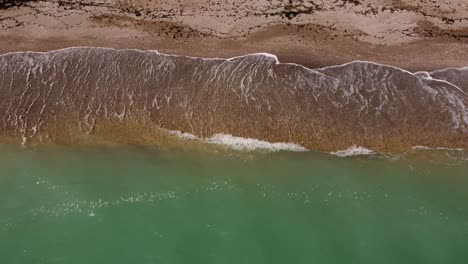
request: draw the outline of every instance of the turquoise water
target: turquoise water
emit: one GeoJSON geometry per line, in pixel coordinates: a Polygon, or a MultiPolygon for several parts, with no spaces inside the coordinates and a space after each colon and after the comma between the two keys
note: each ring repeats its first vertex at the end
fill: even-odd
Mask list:
{"type": "Polygon", "coordinates": [[[446,158],[439,160],[438,155],[427,154],[401,158],[363,157],[340,158],[321,153],[233,153],[211,154],[200,152],[159,150],[124,146],[84,148],[50,147],[34,149],[0,146],[0,263],[264,263],[467,263],[468,256],[468,163],[459,159],[446,158]]]}

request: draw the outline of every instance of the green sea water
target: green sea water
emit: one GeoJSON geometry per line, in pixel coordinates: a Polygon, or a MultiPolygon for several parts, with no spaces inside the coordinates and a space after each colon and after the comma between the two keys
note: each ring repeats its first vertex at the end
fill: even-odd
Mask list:
{"type": "Polygon", "coordinates": [[[394,158],[372,156],[341,158],[319,153],[257,153],[223,152],[219,154],[192,151],[152,149],[124,146],[86,148],[58,147],[24,148],[0,145],[0,264],[27,263],[133,263],[204,263],[382,263],[468,263],[468,162],[449,153],[434,154],[430,153],[394,158]]]}

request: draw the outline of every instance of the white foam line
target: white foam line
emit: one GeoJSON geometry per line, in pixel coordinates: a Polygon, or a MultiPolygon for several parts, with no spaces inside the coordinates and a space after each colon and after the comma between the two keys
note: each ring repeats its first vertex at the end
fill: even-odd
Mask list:
{"type": "Polygon", "coordinates": [[[415,74],[407,70],[393,66],[384,64],[382,64],[370,61],[360,60],[356,60],[347,63],[336,65],[329,66],[315,69],[318,70],[322,70],[338,68],[348,66],[354,64],[371,64],[377,66],[381,66],[390,68],[401,71],[407,73],[411,75],[413,75],[415,74]]]}
{"type": "Polygon", "coordinates": [[[207,138],[200,138],[193,134],[179,131],[166,130],[167,134],[173,135],[179,138],[186,140],[194,140],[209,144],[222,145],[235,150],[251,152],[252,151],[261,150],[270,152],[287,151],[294,151],[299,152],[306,151],[308,150],[299,144],[291,143],[278,142],[274,143],[261,140],[257,139],[238,137],[228,134],[216,134],[211,137],[207,138]]]}
{"type": "MultiPolygon", "coordinates": [[[[272,152],[287,151],[304,152],[309,150],[298,144],[279,142],[273,143],[257,139],[238,137],[228,134],[216,134],[209,138],[202,138],[190,133],[172,130],[163,130],[169,134],[185,140],[192,140],[210,144],[222,145],[235,150],[250,152],[260,150],[272,152]]],[[[391,157],[382,153],[378,153],[372,150],[354,145],[346,149],[328,153],[340,157],[362,156],[377,155],[383,155],[387,157],[391,157]]],[[[468,150],[463,148],[432,147],[422,146],[412,146],[412,150],[438,150],[461,151],[468,150]]]]}
{"type": "Polygon", "coordinates": [[[468,70],[468,66],[464,66],[466,67],[451,67],[443,69],[437,70],[430,72],[431,74],[436,73],[444,72],[445,71],[452,70],[463,71],[468,70]]]}
{"type": "Polygon", "coordinates": [[[424,71],[417,71],[419,72],[415,72],[414,75],[425,79],[429,79],[433,80],[434,78],[432,77],[430,72],[424,71]]]}
{"type": "Polygon", "coordinates": [[[261,53],[254,53],[238,56],[227,58],[209,58],[189,56],[185,55],[181,55],[165,53],[161,53],[156,50],[150,50],[128,49],[120,49],[100,47],[84,46],[78,46],[76,47],[71,47],[60,49],[43,52],[29,51],[23,51],[11,52],[0,54],[0,57],[16,54],[43,54],[58,53],[71,50],[88,49],[111,50],[119,52],[128,51],[134,51],[142,53],[149,52],[153,52],[159,55],[168,57],[185,58],[196,59],[206,61],[219,61],[224,62],[231,61],[237,59],[244,58],[252,56],[262,56],[272,58],[275,60],[275,65],[290,65],[294,66],[299,67],[310,72],[333,79],[336,79],[314,69],[308,68],[302,65],[294,63],[281,63],[276,55],[269,53],[265,52],[261,53]]]}
{"type": "Polygon", "coordinates": [[[416,72],[414,75],[419,78],[421,78],[433,81],[444,83],[447,85],[451,86],[452,88],[456,89],[460,92],[466,95],[468,95],[468,93],[466,92],[458,86],[450,82],[445,80],[437,79],[433,78],[432,73],[421,71],[420,72],[416,72]]]}
{"type": "Polygon", "coordinates": [[[439,147],[430,147],[418,145],[419,146],[413,146],[412,149],[415,150],[442,150],[459,151],[464,151],[467,149],[461,148],[457,148],[439,147]]]}
{"type": "MultiPolygon", "coordinates": [[[[134,51],[142,53],[153,52],[159,55],[169,57],[184,58],[197,59],[207,61],[213,60],[214,61],[230,61],[241,58],[245,58],[251,56],[261,56],[273,58],[275,61],[275,65],[290,65],[298,67],[310,72],[324,76],[328,78],[336,80],[337,79],[320,72],[320,70],[330,69],[343,67],[354,64],[370,64],[382,67],[386,67],[401,71],[416,77],[417,78],[421,78],[430,79],[424,76],[417,76],[416,74],[421,72],[413,73],[407,70],[386,64],[382,64],[370,61],[361,60],[357,60],[342,64],[313,69],[308,68],[303,65],[295,63],[281,63],[276,55],[266,52],[254,53],[226,58],[209,58],[163,53],[156,50],[123,49],[119,49],[103,47],[81,46],[76,47],[71,47],[43,52],[29,51],[23,51],[11,52],[0,54],[0,57],[15,54],[42,54],[59,53],[65,51],[71,50],[88,49],[111,50],[119,52],[128,51],[134,51]]],[[[450,85],[463,93],[468,95],[463,89],[445,80],[435,79],[431,76],[430,80],[441,82],[450,85]]],[[[448,68],[435,71],[428,73],[430,74],[451,69],[457,69],[468,70],[468,66],[461,68],[448,68]]]]}
{"type": "Polygon", "coordinates": [[[429,74],[431,79],[433,80],[437,80],[438,81],[447,83],[455,87],[461,91],[463,93],[467,95],[468,95],[468,92],[466,92],[462,89],[454,84],[447,81],[446,80],[436,79],[433,78],[432,74],[439,73],[441,73],[452,70],[463,71],[468,71],[468,66],[460,68],[453,67],[439,70],[438,70],[427,73],[429,74]]]}
{"type": "Polygon", "coordinates": [[[287,64],[285,63],[280,63],[276,55],[268,53],[254,53],[226,58],[219,58],[213,57],[209,58],[192,56],[174,54],[166,53],[161,53],[157,50],[150,50],[128,49],[119,49],[103,47],[81,46],[71,47],[54,50],[42,52],[40,51],[21,51],[11,52],[0,54],[0,57],[5,56],[19,54],[40,54],[44,55],[52,53],[58,53],[67,51],[72,50],[89,49],[104,50],[109,50],[119,52],[130,51],[134,51],[142,53],[153,52],[159,55],[170,57],[195,59],[204,60],[211,61],[209,60],[218,61],[230,61],[251,56],[263,56],[273,58],[277,64],[287,64]]]}
{"type": "MultiPolygon", "coordinates": [[[[465,91],[456,85],[448,81],[434,78],[431,74],[435,72],[429,72],[421,71],[413,73],[407,70],[393,66],[384,64],[382,64],[370,61],[357,60],[339,65],[335,65],[319,68],[315,70],[319,70],[334,69],[356,64],[369,64],[382,67],[386,67],[406,73],[417,78],[428,79],[433,80],[431,81],[441,82],[451,86],[464,94],[468,95],[465,91]],[[429,76],[425,75],[427,73],[429,76]]],[[[440,70],[438,71],[444,71],[451,68],[449,68],[440,70]]],[[[467,67],[461,68],[464,69],[468,69],[468,65],[467,67]]]]}
{"type": "Polygon", "coordinates": [[[366,148],[354,145],[349,148],[344,150],[340,150],[335,152],[332,152],[329,154],[341,157],[359,156],[370,155],[376,155],[377,153],[373,151],[366,148]]]}
{"type": "MultiPolygon", "coordinates": [[[[355,64],[369,64],[382,67],[386,67],[406,73],[416,77],[421,77],[416,74],[423,74],[428,73],[429,75],[433,72],[419,71],[414,73],[409,71],[402,68],[397,67],[385,64],[382,64],[370,61],[360,60],[355,60],[357,61],[353,61],[346,63],[338,65],[335,65],[319,68],[315,70],[318,70],[333,69],[347,66],[355,64]]],[[[434,79],[431,75],[430,79],[437,81],[443,82],[449,84],[458,88],[457,86],[447,81],[438,79],[434,79]]],[[[447,69],[442,69],[444,70],[439,70],[442,71],[447,69]]]]}
{"type": "MultiPolygon", "coordinates": [[[[277,56],[271,53],[265,52],[251,53],[244,55],[236,56],[227,58],[223,58],[213,57],[209,58],[193,56],[173,54],[169,53],[162,53],[157,50],[153,50],[127,49],[118,49],[110,47],[79,46],[74,47],[70,47],[42,52],[38,51],[23,51],[9,52],[1,54],[0,53],[0,57],[9,55],[14,54],[45,54],[77,49],[92,49],[111,50],[119,52],[122,51],[135,51],[143,53],[148,52],[154,52],[161,55],[165,56],[182,57],[195,59],[208,60],[212,60],[229,61],[234,60],[239,58],[243,58],[251,56],[263,56],[273,58],[277,64],[290,65],[298,66],[311,71],[323,70],[331,68],[337,68],[347,66],[352,64],[361,63],[372,64],[374,65],[387,67],[395,69],[414,75],[415,74],[407,70],[390,65],[386,64],[382,64],[370,61],[362,60],[355,60],[350,62],[324,67],[312,69],[313,68],[308,68],[303,65],[295,63],[284,63],[280,62],[277,56]]],[[[468,66],[459,68],[453,67],[438,70],[430,72],[431,73],[452,69],[468,70],[468,66]]],[[[320,74],[320,72],[316,72],[320,74]]]]}
{"type": "MultiPolygon", "coordinates": [[[[315,69],[316,70],[322,70],[329,69],[338,68],[351,65],[353,64],[357,64],[361,63],[364,64],[371,64],[373,65],[386,67],[401,71],[407,73],[411,75],[415,75],[418,73],[427,73],[431,74],[436,72],[440,72],[452,69],[463,70],[468,70],[468,66],[460,68],[452,67],[442,69],[430,72],[424,71],[419,71],[414,73],[399,67],[394,66],[386,64],[381,64],[376,62],[363,60],[356,60],[354,61],[353,61],[342,64],[328,66],[315,69]]],[[[431,76],[432,79],[444,82],[448,82],[444,80],[435,79],[431,76]]]]}
{"type": "MultiPolygon", "coordinates": [[[[185,132],[169,130],[164,130],[169,134],[185,140],[193,140],[211,144],[222,145],[235,150],[249,152],[259,150],[267,151],[271,152],[286,151],[304,152],[309,150],[298,144],[281,142],[273,143],[257,139],[238,137],[228,134],[216,134],[208,138],[200,138],[193,134],[185,132]]],[[[377,155],[378,153],[363,147],[360,147],[355,145],[347,149],[329,153],[329,154],[341,157],[372,155],[377,155]]]]}
{"type": "Polygon", "coordinates": [[[185,132],[174,130],[163,130],[166,131],[168,134],[173,135],[179,138],[189,140],[201,140],[200,138],[193,134],[185,132]]]}
{"type": "Polygon", "coordinates": [[[203,140],[208,143],[213,144],[224,145],[236,150],[245,151],[265,150],[275,152],[284,150],[289,151],[307,151],[307,149],[300,145],[292,143],[282,143],[284,142],[273,143],[261,140],[249,138],[245,138],[233,136],[228,134],[216,134],[209,138],[203,140]]]}
{"type": "Polygon", "coordinates": [[[158,52],[160,51],[154,50],[149,50],[129,49],[119,49],[103,47],[83,46],[78,46],[74,47],[70,47],[59,49],[47,51],[21,51],[9,52],[1,54],[0,53],[0,57],[11,55],[20,54],[40,54],[45,55],[53,53],[58,53],[67,51],[71,50],[90,49],[104,50],[123,51],[135,51],[143,53],[148,52],[153,52],[158,54],[162,54],[158,52]]]}
{"type": "MultiPolygon", "coordinates": [[[[161,53],[156,50],[123,49],[119,49],[103,47],[81,46],[77,46],[43,52],[27,51],[9,52],[4,54],[0,54],[0,57],[9,55],[14,54],[42,54],[57,53],[70,50],[89,49],[111,50],[119,52],[124,51],[134,51],[142,53],[153,52],[159,55],[169,57],[184,58],[197,59],[207,61],[213,60],[214,61],[231,61],[236,59],[245,58],[251,56],[262,56],[272,58],[275,60],[275,65],[290,65],[294,66],[299,67],[307,71],[324,76],[328,78],[336,79],[319,71],[321,70],[330,69],[344,67],[349,65],[362,63],[363,64],[370,64],[383,67],[387,67],[407,73],[418,78],[423,78],[425,77],[420,77],[413,73],[407,70],[386,64],[382,64],[370,61],[361,60],[357,60],[342,64],[329,66],[315,69],[308,68],[303,65],[295,63],[281,63],[276,55],[266,52],[254,53],[238,56],[227,58],[208,58],[192,56],[172,54],[166,53],[161,53]]],[[[462,92],[468,94],[459,87],[445,80],[435,79],[431,75],[431,80],[442,82],[450,85],[462,92]]],[[[443,69],[436,71],[431,72],[431,74],[435,72],[442,71],[450,69],[468,69],[468,66],[461,68],[449,68],[443,69]]]]}

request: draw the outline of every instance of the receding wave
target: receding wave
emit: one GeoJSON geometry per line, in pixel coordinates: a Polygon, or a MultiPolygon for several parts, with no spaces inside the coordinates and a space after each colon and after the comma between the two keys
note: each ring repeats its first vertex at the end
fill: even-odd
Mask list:
{"type": "Polygon", "coordinates": [[[227,59],[208,59],[162,54],[155,51],[123,50],[84,47],[66,49],[44,53],[28,52],[11,53],[0,56],[0,138],[33,143],[74,143],[95,138],[127,143],[152,144],[161,143],[165,133],[160,131],[175,130],[192,134],[200,138],[220,138],[215,135],[232,135],[233,139],[240,137],[257,139],[261,142],[285,142],[320,151],[337,151],[356,146],[377,151],[402,151],[418,145],[433,147],[468,148],[468,68],[442,70],[430,73],[413,73],[394,67],[368,62],[356,62],[318,69],[309,69],[300,65],[281,63],[272,54],[254,54],[227,59]]]}

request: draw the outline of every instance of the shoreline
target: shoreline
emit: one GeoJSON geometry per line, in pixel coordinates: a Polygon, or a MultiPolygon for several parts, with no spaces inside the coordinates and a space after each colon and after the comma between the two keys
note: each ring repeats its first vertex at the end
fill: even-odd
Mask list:
{"type": "MultiPolygon", "coordinates": [[[[214,40],[210,46],[197,48],[178,45],[169,40],[164,45],[165,39],[154,43],[150,40],[133,42],[126,39],[112,40],[94,40],[95,36],[88,36],[72,40],[61,39],[52,43],[47,39],[34,39],[27,42],[9,34],[5,35],[0,34],[1,40],[0,54],[5,54],[13,52],[46,52],[75,47],[91,47],[120,49],[156,50],[162,53],[180,56],[225,59],[241,56],[248,54],[263,53],[275,54],[282,63],[296,63],[312,69],[344,64],[356,61],[368,61],[400,68],[413,72],[424,71],[432,71],[449,68],[460,68],[468,65],[468,53],[464,52],[468,44],[439,41],[418,41],[402,45],[376,45],[349,41],[339,42],[326,42],[327,48],[314,47],[309,49],[301,45],[290,45],[286,48],[282,47],[284,44],[263,43],[259,42],[251,43],[235,40],[214,40]],[[347,48],[351,44],[362,47],[350,52],[342,50],[347,48]],[[228,41],[227,45],[220,44],[228,41]]],[[[204,41],[198,41],[200,47],[204,41]]]]}
{"type": "MultiPolygon", "coordinates": [[[[73,46],[52,50],[38,51],[33,49],[31,50],[11,51],[3,53],[0,53],[0,57],[5,56],[28,54],[34,54],[47,55],[47,54],[64,52],[70,50],[89,49],[104,50],[111,50],[117,52],[134,51],[140,53],[146,53],[148,52],[163,56],[185,58],[206,61],[204,60],[223,61],[229,61],[237,59],[240,59],[252,56],[261,56],[270,57],[276,61],[276,65],[288,65],[301,67],[307,70],[318,72],[318,70],[323,70],[338,67],[342,67],[356,63],[363,63],[392,68],[412,74],[422,74],[427,73],[429,74],[441,72],[448,70],[464,70],[468,69],[468,61],[466,65],[458,67],[454,66],[428,71],[421,70],[415,71],[411,71],[407,69],[398,67],[390,64],[386,64],[368,60],[355,60],[344,63],[312,68],[300,63],[284,61],[280,60],[277,54],[266,52],[247,53],[230,57],[207,57],[184,55],[173,53],[166,53],[156,49],[144,50],[136,48],[121,48],[88,46],[73,46]]],[[[448,83],[446,80],[434,78],[429,76],[431,79],[448,83]]]]}
{"type": "Polygon", "coordinates": [[[164,53],[189,56],[225,58],[260,52],[276,54],[281,61],[300,64],[310,68],[319,68],[358,60],[371,61],[406,69],[410,71],[430,71],[451,67],[460,67],[468,65],[468,53],[464,52],[468,43],[468,19],[460,15],[468,12],[468,6],[460,0],[438,3],[439,12],[431,1],[423,0],[416,5],[410,1],[371,0],[322,2],[316,4],[281,1],[247,1],[240,3],[233,1],[215,1],[207,6],[206,0],[194,0],[189,3],[181,3],[171,0],[160,3],[143,0],[136,1],[105,0],[90,2],[77,0],[27,1],[16,7],[0,9],[0,54],[13,51],[47,51],[76,46],[108,47],[120,49],[133,48],[143,50],[158,50],[164,53]]]}
{"type": "Polygon", "coordinates": [[[438,79],[411,73],[399,68],[368,62],[357,62],[317,69],[310,69],[298,64],[279,63],[276,56],[263,53],[225,59],[208,59],[169,55],[153,52],[82,47],[43,53],[16,53],[0,56],[1,74],[7,78],[2,80],[4,104],[0,108],[3,118],[0,134],[48,142],[74,142],[89,134],[124,143],[157,143],[160,133],[157,128],[189,132],[200,138],[209,138],[217,134],[228,134],[244,138],[253,138],[269,142],[292,142],[309,149],[324,151],[339,151],[355,145],[381,152],[399,152],[418,145],[455,147],[466,147],[467,131],[466,105],[468,98],[464,85],[456,82],[461,74],[454,75],[437,70],[438,79]]]}
{"type": "MultiPolygon", "coordinates": [[[[44,129],[43,134],[73,142],[81,133],[100,133],[124,142],[152,142],[150,124],[166,129],[188,131],[203,139],[221,133],[273,142],[294,142],[310,149],[337,151],[356,145],[377,151],[407,149],[414,145],[466,147],[468,91],[467,70],[459,68],[468,66],[468,17],[468,5],[465,0],[437,1],[352,0],[323,1],[251,0],[190,0],[155,2],[147,0],[101,0],[97,1],[69,0],[44,0],[40,1],[22,1],[16,6],[0,6],[0,54],[25,51],[44,52],[74,47],[97,47],[118,49],[155,50],[167,56],[163,58],[133,51],[100,53],[88,50],[74,54],[54,57],[49,63],[41,62],[37,54],[28,55],[34,65],[17,65],[3,58],[3,101],[0,110],[3,116],[0,134],[33,137],[44,129]],[[60,76],[57,80],[47,78],[50,72],[60,76]],[[257,58],[256,53],[276,54],[257,58]],[[219,58],[205,62],[196,58],[219,58]],[[37,67],[49,72],[37,74],[37,67]],[[199,77],[198,73],[206,75],[207,81],[199,77]],[[148,74],[148,67],[155,71],[148,74]]],[[[19,60],[27,55],[16,54],[19,60]]]]}
{"type": "MultiPolygon", "coordinates": [[[[375,159],[391,161],[400,160],[427,161],[445,164],[449,163],[458,164],[468,162],[468,149],[455,148],[415,146],[404,151],[398,152],[377,152],[358,146],[351,146],[346,149],[328,152],[310,149],[306,150],[275,149],[275,144],[289,144],[287,143],[277,143],[263,142],[272,146],[272,148],[268,148],[264,145],[258,148],[254,145],[243,148],[229,144],[215,143],[200,139],[183,138],[175,134],[168,133],[166,141],[154,145],[125,143],[103,140],[84,142],[77,144],[68,144],[54,143],[46,144],[28,143],[23,145],[12,142],[0,141],[0,150],[9,150],[42,151],[62,149],[63,150],[96,151],[117,149],[132,149],[148,151],[155,151],[168,154],[175,153],[184,153],[190,155],[206,155],[215,157],[238,158],[247,158],[276,156],[287,155],[293,155],[305,157],[318,155],[322,157],[345,159],[375,159]]],[[[264,142],[255,139],[243,138],[236,138],[239,140],[245,140],[246,145],[253,141],[264,142]]]]}

